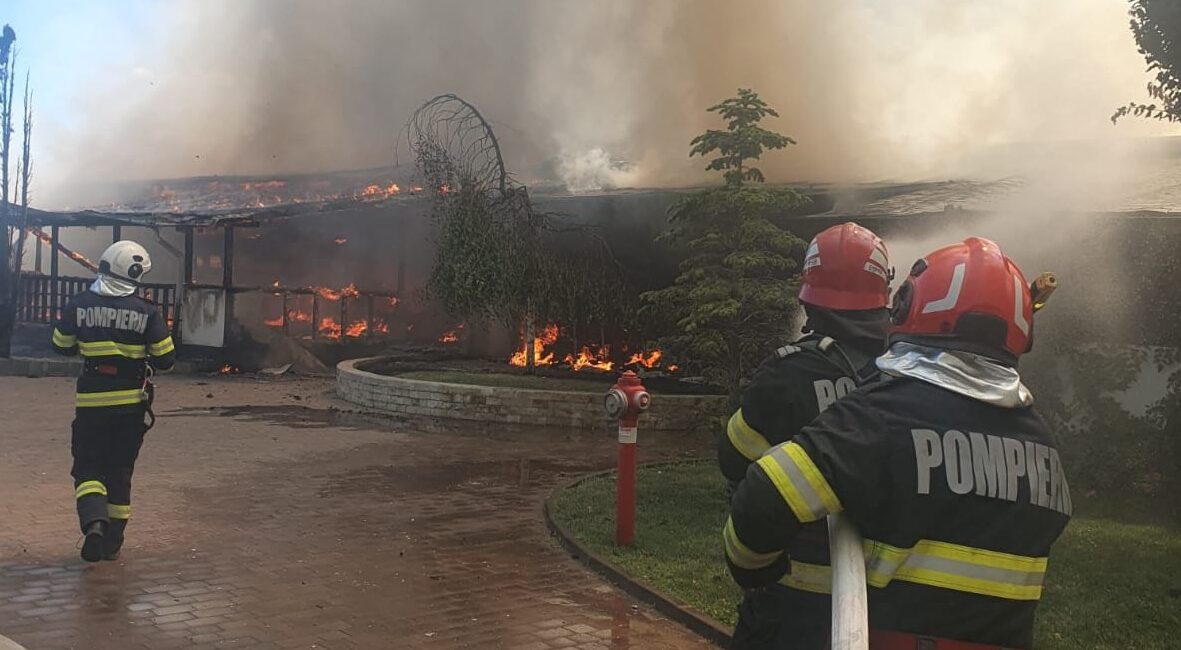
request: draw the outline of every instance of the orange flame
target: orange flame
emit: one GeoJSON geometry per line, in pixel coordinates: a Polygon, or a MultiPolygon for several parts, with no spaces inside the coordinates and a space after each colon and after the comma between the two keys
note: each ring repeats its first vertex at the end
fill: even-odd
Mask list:
{"type": "Polygon", "coordinates": [[[445,332],[438,338],[438,342],[444,344],[452,344],[459,341],[459,332],[464,329],[466,324],[465,322],[461,322],[451,329],[445,332]]]}
{"type": "Polygon", "coordinates": [[[364,199],[383,199],[396,194],[401,190],[396,183],[391,183],[385,186],[374,184],[368,185],[357,194],[357,198],[364,199]]]}
{"type": "Polygon", "coordinates": [[[389,330],[388,324],[383,320],[379,318],[375,318],[373,322],[373,326],[372,331],[377,334],[387,334],[389,330]]]}
{"type": "Polygon", "coordinates": [[[317,295],[326,300],[333,301],[339,300],[341,296],[340,292],[334,290],[327,287],[317,287],[315,290],[317,295]]]}
{"type": "Polygon", "coordinates": [[[340,297],[345,298],[351,298],[356,297],[360,294],[357,288],[354,284],[351,283],[345,287],[341,289],[340,293],[340,297]]]}
{"type": "Polygon", "coordinates": [[[219,371],[220,374],[236,374],[240,372],[238,368],[229,364],[225,364],[219,371]]]}
{"type": "Polygon", "coordinates": [[[285,187],[285,182],[277,180],[270,180],[272,181],[258,182],[245,182],[241,184],[241,189],[245,191],[252,191],[264,189],[277,189],[285,187]]]}
{"type": "Polygon", "coordinates": [[[264,319],[264,324],[274,327],[282,327],[283,323],[283,318],[281,315],[272,319],[264,319]]]}
{"type": "Polygon", "coordinates": [[[592,368],[603,371],[609,371],[613,369],[614,365],[611,361],[607,360],[608,354],[608,349],[605,345],[595,352],[584,346],[580,351],[577,357],[573,355],[566,355],[565,362],[569,364],[574,371],[580,371],[586,368],[592,368]]]}
{"type": "Polygon", "coordinates": [[[674,364],[666,367],[665,370],[666,370],[671,373],[672,372],[676,372],[679,368],[680,367],[674,364]]]}
{"type": "Polygon", "coordinates": [[[318,331],[321,335],[327,338],[336,339],[340,338],[341,332],[341,327],[332,317],[325,317],[320,320],[318,331]]]}
{"type": "Polygon", "coordinates": [[[641,352],[637,352],[631,356],[626,365],[636,364],[649,369],[657,367],[662,355],[661,350],[653,350],[646,356],[641,352]]]}
{"type": "Polygon", "coordinates": [[[337,238],[333,240],[336,245],[341,245],[347,243],[348,239],[346,238],[337,238]]]}
{"type": "Polygon", "coordinates": [[[396,297],[393,296],[389,297],[387,301],[389,306],[394,307],[392,306],[396,306],[399,302],[399,299],[396,297]]]}
{"type": "MultiPolygon", "coordinates": [[[[533,343],[535,366],[552,365],[554,358],[553,352],[543,354],[545,347],[553,344],[558,339],[558,327],[555,323],[544,326],[540,336],[534,338],[533,343]]],[[[510,357],[509,362],[512,366],[526,367],[526,343],[522,342],[521,348],[510,357]]]]}
{"type": "Polygon", "coordinates": [[[365,333],[368,329],[368,324],[364,321],[355,321],[346,328],[345,335],[348,337],[358,337],[365,333]]]}

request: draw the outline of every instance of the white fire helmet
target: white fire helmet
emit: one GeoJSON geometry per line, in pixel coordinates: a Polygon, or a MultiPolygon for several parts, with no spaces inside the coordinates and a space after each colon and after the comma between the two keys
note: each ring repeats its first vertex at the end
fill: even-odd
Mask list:
{"type": "Polygon", "coordinates": [[[114,243],[105,250],[99,261],[99,273],[138,284],[143,276],[151,272],[152,264],[148,252],[139,244],[133,241],[123,240],[114,243]]]}

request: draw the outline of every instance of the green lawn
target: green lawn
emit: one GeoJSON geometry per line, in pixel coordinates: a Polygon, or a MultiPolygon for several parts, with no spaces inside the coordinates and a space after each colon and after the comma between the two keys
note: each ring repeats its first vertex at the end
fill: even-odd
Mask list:
{"type": "Polygon", "coordinates": [[[499,387],[576,392],[584,392],[605,393],[614,382],[613,376],[606,376],[601,381],[533,376],[504,373],[486,373],[455,371],[437,371],[426,370],[400,373],[396,376],[411,379],[447,383],[499,387]]]}
{"type": "MultiPolygon", "coordinates": [[[[1046,590],[1038,615],[1037,648],[1047,650],[1135,650],[1181,648],[1181,533],[1176,526],[1126,523],[1077,514],[1051,556],[1046,590]]],[[[727,625],[732,625],[738,592],[726,573],[720,555],[720,531],[727,513],[724,485],[712,461],[640,469],[638,479],[637,534],[634,547],[620,550],[613,545],[614,479],[610,476],[591,479],[557,495],[550,504],[555,518],[586,545],[628,572],[727,625]]]]}

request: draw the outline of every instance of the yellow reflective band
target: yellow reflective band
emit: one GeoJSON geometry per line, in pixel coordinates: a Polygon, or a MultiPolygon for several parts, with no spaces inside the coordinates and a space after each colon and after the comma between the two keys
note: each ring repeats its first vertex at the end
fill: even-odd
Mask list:
{"type": "Polygon", "coordinates": [[[920,540],[913,548],[905,549],[866,539],[867,582],[873,587],[884,587],[893,580],[899,580],[993,597],[1015,600],[1038,600],[1041,594],[1048,558],[1022,556],[930,540],[920,540]]]}
{"type": "Polygon", "coordinates": [[[819,495],[821,502],[828,514],[838,513],[843,509],[839,500],[819,469],[800,445],[791,442],[784,450],[802,472],[805,479],[813,490],[819,495]]]}
{"type": "Polygon", "coordinates": [[[804,524],[841,511],[841,504],[812,461],[798,444],[791,442],[774,447],[756,462],[766,473],[798,520],[804,524]]]}
{"type": "Polygon", "coordinates": [[[133,359],[144,359],[147,355],[146,346],[139,344],[126,344],[108,340],[90,342],[82,341],[78,343],[82,355],[87,357],[108,356],[121,356],[133,359]]]}
{"type": "Polygon", "coordinates": [[[771,446],[762,435],[746,423],[741,408],[732,415],[728,422],[726,433],[731,444],[738,452],[750,461],[755,461],[767,451],[771,446]]]}
{"type": "Polygon", "coordinates": [[[108,513],[108,517],[111,519],[121,519],[126,520],[130,518],[131,514],[131,509],[130,505],[120,505],[108,503],[107,507],[108,513]]]}
{"type": "Polygon", "coordinates": [[[78,343],[75,335],[67,335],[63,333],[55,327],[52,334],[52,342],[55,346],[63,348],[69,348],[74,346],[78,343]]]}
{"type": "Polygon", "coordinates": [[[783,553],[779,551],[761,553],[753,550],[746,546],[737,536],[734,530],[732,519],[728,519],[723,531],[723,539],[727,556],[733,564],[743,569],[754,570],[765,568],[773,563],[783,553]]]}
{"type": "Polygon", "coordinates": [[[780,579],[779,583],[790,588],[821,594],[831,594],[832,576],[831,566],[807,563],[791,560],[791,573],[780,579]]]}
{"type": "Polygon", "coordinates": [[[137,404],[143,401],[143,392],[139,389],[124,390],[76,394],[76,407],[105,407],[137,404]]]}
{"type": "Polygon", "coordinates": [[[159,342],[148,345],[148,350],[152,356],[162,356],[174,350],[175,348],[173,340],[171,336],[167,336],[159,342]]]}
{"type": "Polygon", "coordinates": [[[89,494],[99,494],[105,496],[107,495],[107,490],[105,486],[102,482],[95,480],[91,480],[80,483],[76,488],[75,495],[76,499],[89,494]]]}

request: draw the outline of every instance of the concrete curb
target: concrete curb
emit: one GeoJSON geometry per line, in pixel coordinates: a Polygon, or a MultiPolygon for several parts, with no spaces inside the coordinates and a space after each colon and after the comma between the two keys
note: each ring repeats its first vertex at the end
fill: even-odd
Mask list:
{"type": "MultiPolygon", "coordinates": [[[[613,423],[605,414],[602,403],[604,393],[512,388],[438,382],[377,374],[364,369],[365,364],[382,357],[343,360],[336,366],[336,390],[338,398],[367,409],[392,414],[511,424],[525,424],[578,429],[605,429],[613,423]]],[[[652,430],[688,431],[700,425],[725,397],[715,396],[665,395],[654,396],[651,408],[642,416],[642,427],[652,430]]]]}
{"type": "MultiPolygon", "coordinates": [[[[726,647],[730,642],[732,631],[716,620],[694,611],[690,607],[646,582],[628,575],[623,569],[583,545],[553,517],[550,504],[561,492],[575,487],[587,480],[613,474],[613,469],[583,475],[557,488],[546,500],[543,506],[543,513],[546,524],[550,531],[558,540],[562,547],[578,560],[634,598],[652,607],[665,616],[719,647],[726,647]]],[[[673,461],[644,464],[640,467],[654,467],[673,466],[695,461],[673,461]]]]}

